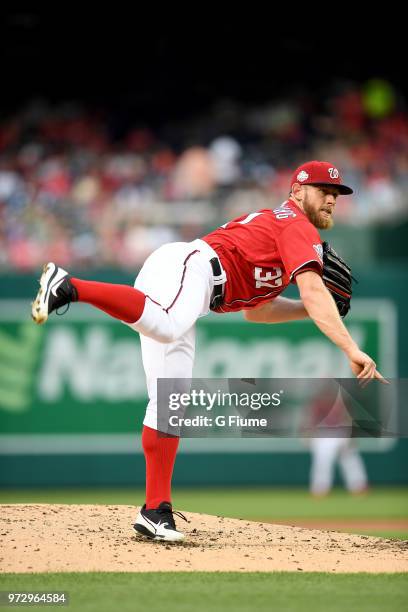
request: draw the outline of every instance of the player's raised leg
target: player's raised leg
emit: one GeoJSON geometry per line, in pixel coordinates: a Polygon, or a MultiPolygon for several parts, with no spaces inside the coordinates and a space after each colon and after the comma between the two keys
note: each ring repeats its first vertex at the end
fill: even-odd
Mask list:
{"type": "Polygon", "coordinates": [[[102,310],[111,316],[127,323],[132,323],[138,320],[143,312],[146,296],[140,291],[130,286],[83,280],[72,277],[67,271],[51,262],[44,266],[40,281],[40,288],[32,305],[32,319],[40,325],[46,322],[50,313],[59,308],[72,302],[84,302],[92,305],[102,310]]]}
{"type": "Polygon", "coordinates": [[[145,281],[143,288],[84,280],[73,277],[66,271],[51,262],[45,265],[40,280],[40,288],[32,306],[32,317],[36,323],[41,324],[46,322],[50,313],[60,307],[75,301],[87,303],[128,324],[136,331],[164,343],[171,343],[188,330],[199,316],[208,308],[213,279],[209,259],[189,243],[171,243],[160,248],[149,257],[142,268],[141,274],[145,281]],[[150,278],[146,280],[147,270],[150,278]]]}

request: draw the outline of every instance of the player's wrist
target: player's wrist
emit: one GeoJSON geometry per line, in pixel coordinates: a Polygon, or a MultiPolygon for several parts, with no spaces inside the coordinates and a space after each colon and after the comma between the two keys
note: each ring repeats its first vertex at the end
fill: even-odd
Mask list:
{"type": "Polygon", "coordinates": [[[355,353],[360,351],[360,350],[357,344],[353,341],[352,341],[344,348],[343,349],[343,350],[349,359],[353,359],[352,358],[355,353]]]}

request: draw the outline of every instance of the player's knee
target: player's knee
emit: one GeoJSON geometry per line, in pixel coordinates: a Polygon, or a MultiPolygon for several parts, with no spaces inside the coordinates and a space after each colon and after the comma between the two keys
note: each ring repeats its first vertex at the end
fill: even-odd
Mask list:
{"type": "Polygon", "coordinates": [[[146,302],[147,306],[144,311],[142,317],[135,323],[128,325],[134,330],[158,342],[166,344],[171,343],[178,339],[185,331],[184,326],[175,321],[168,313],[161,309],[158,309],[156,305],[146,302]]]}
{"type": "Polygon", "coordinates": [[[179,335],[180,334],[177,334],[176,330],[170,327],[168,327],[168,328],[156,330],[153,337],[158,342],[166,344],[171,343],[178,339],[179,335]]]}

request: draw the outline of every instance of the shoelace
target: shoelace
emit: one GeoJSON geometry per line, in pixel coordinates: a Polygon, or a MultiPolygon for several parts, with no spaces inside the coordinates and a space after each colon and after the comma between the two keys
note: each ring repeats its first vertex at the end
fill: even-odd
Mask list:
{"type": "Polygon", "coordinates": [[[173,511],[173,515],[176,515],[184,520],[188,523],[190,522],[181,512],[177,511],[173,511]]]}
{"type": "Polygon", "coordinates": [[[168,508],[164,509],[160,509],[156,511],[165,517],[169,522],[172,527],[176,526],[175,525],[174,520],[174,515],[178,516],[184,520],[188,523],[191,522],[180,512],[168,508]]]}
{"type": "Polygon", "coordinates": [[[69,310],[70,306],[70,302],[69,301],[66,305],[66,309],[62,312],[58,312],[58,307],[55,311],[56,315],[61,316],[65,314],[69,310]]]}
{"type": "Polygon", "coordinates": [[[55,313],[59,316],[65,315],[69,309],[72,301],[77,301],[78,297],[76,289],[71,285],[67,292],[67,287],[64,286],[65,280],[61,285],[60,289],[63,297],[68,300],[65,306],[66,306],[65,310],[59,312],[59,307],[56,308],[55,313]]]}

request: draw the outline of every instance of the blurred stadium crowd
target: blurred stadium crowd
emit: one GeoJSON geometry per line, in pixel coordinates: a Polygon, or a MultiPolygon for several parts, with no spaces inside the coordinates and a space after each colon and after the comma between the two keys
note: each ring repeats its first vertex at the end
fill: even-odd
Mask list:
{"type": "Polygon", "coordinates": [[[153,249],[168,241],[191,240],[231,218],[250,211],[278,205],[287,198],[290,174],[296,166],[308,159],[328,159],[341,169],[345,183],[354,186],[356,194],[342,198],[336,216],[337,224],[366,225],[394,222],[408,216],[408,111],[404,101],[388,81],[372,80],[363,84],[335,84],[324,101],[316,92],[302,92],[266,104],[250,106],[228,100],[221,101],[204,113],[149,129],[123,119],[123,113],[86,108],[74,103],[52,105],[38,99],[0,122],[0,268],[30,271],[51,258],[64,266],[137,267],[153,249]]]}

